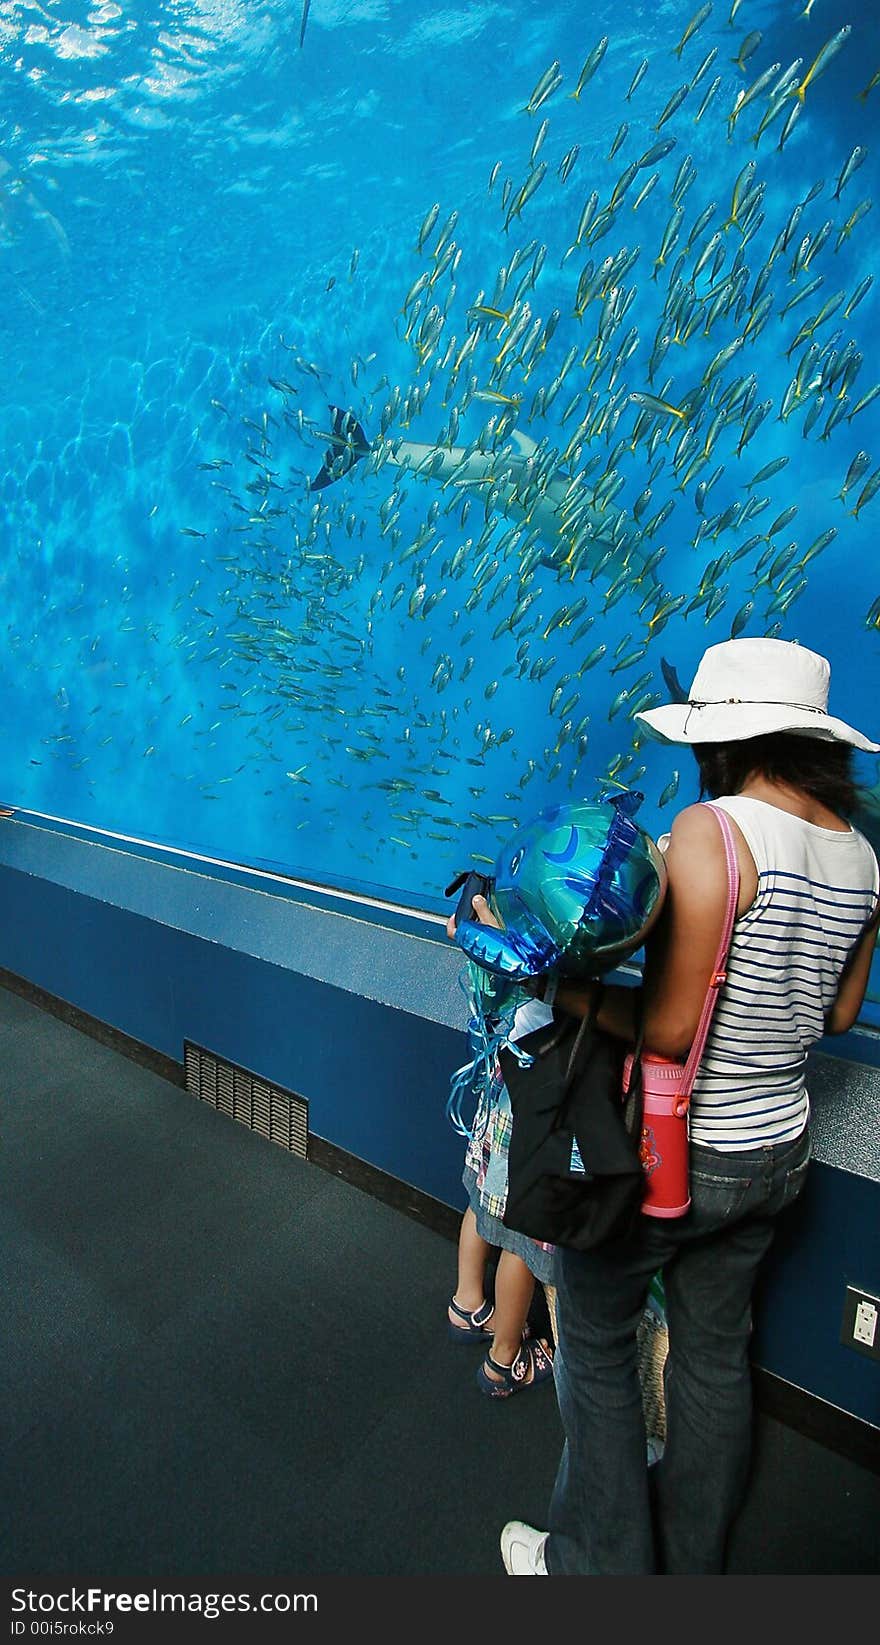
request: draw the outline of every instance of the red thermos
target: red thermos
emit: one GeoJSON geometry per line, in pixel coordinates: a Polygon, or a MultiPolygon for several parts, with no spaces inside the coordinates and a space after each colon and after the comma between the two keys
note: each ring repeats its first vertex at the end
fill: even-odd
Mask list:
{"type": "MultiPolygon", "coordinates": [[[[689,1097],[681,1093],[684,1071],[682,1063],[644,1053],[641,1058],[643,1098],[643,1120],[640,1147],[640,1155],[646,1178],[645,1194],[641,1208],[644,1214],[664,1218],[683,1216],[690,1206],[688,1163],[688,1119],[689,1097]]],[[[632,1059],[629,1055],[624,1064],[623,1089],[628,1090],[632,1059]]]]}

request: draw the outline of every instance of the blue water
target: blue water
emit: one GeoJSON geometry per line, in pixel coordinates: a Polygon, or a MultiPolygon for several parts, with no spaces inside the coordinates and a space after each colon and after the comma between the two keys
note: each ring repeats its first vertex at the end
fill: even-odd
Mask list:
{"type": "MultiPolygon", "coordinates": [[[[490,861],[514,828],[553,797],[593,797],[619,781],[645,791],[641,822],[655,834],[697,790],[689,754],[642,741],[632,705],[669,696],[661,658],[686,687],[705,644],[738,634],[780,633],[831,657],[833,711],[878,732],[877,496],[852,513],[880,460],[880,398],[855,411],[876,382],[877,282],[844,314],[873,267],[880,85],[861,97],[880,64],[880,21],[865,2],[774,0],[718,0],[678,56],[693,0],[429,6],[381,0],[313,0],[300,47],[301,5],[218,0],[102,4],[0,5],[0,283],[4,645],[0,654],[0,801],[440,910],[445,882],[475,857],[490,861]],[[624,566],[587,552],[572,569],[530,556],[491,500],[365,460],[326,491],[312,493],[333,403],[356,413],[369,439],[440,440],[457,413],[459,445],[513,408],[477,395],[492,386],[516,404],[516,428],[563,454],[582,418],[590,422],[575,459],[629,516],[631,552],[624,566]],[[691,479],[675,453],[686,424],[667,413],[637,439],[640,391],[677,405],[703,381],[709,390],[692,438],[711,452],[691,479]],[[808,87],[799,119],[779,146],[794,98],[754,143],[772,84],[800,56],[794,85],[845,24],[850,36],[808,87]],[[600,238],[574,243],[592,191],[602,212],[626,167],[668,136],[675,148],[635,174],[600,238]],[[697,309],[649,372],[673,278],[693,282],[697,309]],[[477,345],[454,375],[456,355],[514,259],[498,308],[529,303],[525,334],[483,314],[477,345]],[[639,252],[617,281],[623,315],[608,316],[600,265],[639,252]],[[731,224],[733,189],[751,160],[762,194],[731,224]],[[746,269],[730,311],[702,324],[738,257],[746,269]],[[735,97],[777,63],[765,89],[734,119],[735,97]],[[665,262],[656,261],[677,198],[682,226],[665,262]],[[588,55],[606,37],[608,45],[578,98],[572,97],[588,55]],[[801,366],[805,396],[783,420],[785,391],[801,366]],[[527,353],[528,329],[559,311],[552,334],[527,353]],[[798,331],[840,292],[838,307],[797,343],[798,331]],[[869,461],[843,501],[844,478],[858,451],[869,461]],[[834,197],[845,161],[857,145],[868,152],[834,197]],[[745,404],[768,412],[744,445],[745,404]],[[542,101],[535,90],[555,63],[562,82],[542,101]],[[575,312],[589,260],[599,285],[575,312]],[[763,504],[749,521],[724,515],[750,499],[763,504]],[[682,106],[656,129],[670,97],[689,84],[682,106]],[[798,570],[799,560],[830,527],[837,535],[798,570]],[[777,456],[789,462],[763,484],[752,478],[777,456]],[[779,312],[817,276],[822,282],[782,318],[779,312]],[[544,167],[534,191],[512,215],[519,191],[544,167]],[[625,95],[643,58],[649,67],[629,102],[625,95]],[[791,504],[798,514],[760,541],[791,504]]],[[[879,762],[866,758],[859,775],[876,788],[879,762]]]]}

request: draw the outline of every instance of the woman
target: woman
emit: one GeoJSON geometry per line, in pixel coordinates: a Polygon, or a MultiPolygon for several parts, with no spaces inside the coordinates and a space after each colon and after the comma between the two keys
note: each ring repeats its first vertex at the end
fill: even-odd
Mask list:
{"type": "MultiPolygon", "coordinates": [[[[773,1239],[776,1218],[803,1187],[809,1156],[806,1056],[819,1037],[851,1028],[864,998],[878,924],[878,864],[869,843],[845,820],[858,798],[850,769],[852,747],[878,753],[880,746],[826,712],[830,671],[827,660],[796,644],[766,638],[731,640],[706,650],[687,700],[637,715],[665,741],[693,746],[704,793],[726,812],[733,826],[740,874],[739,900],[727,971],[690,1103],[690,1211],[675,1221],[644,1217],[628,1240],[595,1252],[557,1251],[557,1390],[566,1438],[549,1512],[549,1533],[512,1521],[502,1532],[502,1554],[508,1574],[720,1574],[729,1530],[747,1484],[751,1438],[750,1332],[752,1295],[759,1266],[773,1239]],[[635,1336],[652,1275],[662,1274],[670,1345],[666,1373],[666,1448],[660,1461],[647,1473],[635,1336]]],[[[601,996],[599,1026],[631,1043],[638,992],[644,1009],[646,1050],[683,1060],[693,1038],[718,947],[726,904],[727,878],[721,831],[709,807],[697,804],[675,817],[666,854],[668,886],[661,920],[647,941],[642,990],[609,985],[601,996]]],[[[559,985],[556,1004],[582,1017],[598,985],[559,985]]]]}

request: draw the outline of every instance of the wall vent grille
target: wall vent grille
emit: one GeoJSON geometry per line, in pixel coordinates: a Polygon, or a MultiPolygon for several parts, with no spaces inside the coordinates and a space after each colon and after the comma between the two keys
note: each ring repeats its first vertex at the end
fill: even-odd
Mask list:
{"type": "Polygon", "coordinates": [[[225,1061],[187,1040],[184,1044],[185,1087],[190,1094],[302,1159],[308,1156],[308,1105],[305,1100],[270,1083],[250,1071],[225,1061]]]}

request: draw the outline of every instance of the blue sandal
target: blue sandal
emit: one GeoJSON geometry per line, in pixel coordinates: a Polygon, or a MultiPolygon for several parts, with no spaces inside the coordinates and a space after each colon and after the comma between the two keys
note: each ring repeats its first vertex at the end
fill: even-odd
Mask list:
{"type": "Polygon", "coordinates": [[[462,1308],[453,1297],[449,1303],[449,1310],[464,1322],[460,1327],[447,1320],[449,1337],[454,1341],[492,1340],[493,1332],[489,1323],[494,1311],[494,1303],[485,1299],[475,1311],[469,1312],[462,1308]]]}
{"type": "Polygon", "coordinates": [[[553,1377],[553,1355],[548,1342],[537,1340],[523,1342],[511,1366],[500,1365],[487,1353],[484,1363],[477,1370],[477,1380],[481,1391],[489,1397],[504,1398],[521,1389],[534,1387],[553,1377]],[[497,1380],[489,1374],[489,1370],[494,1371],[501,1380],[497,1380]]]}

